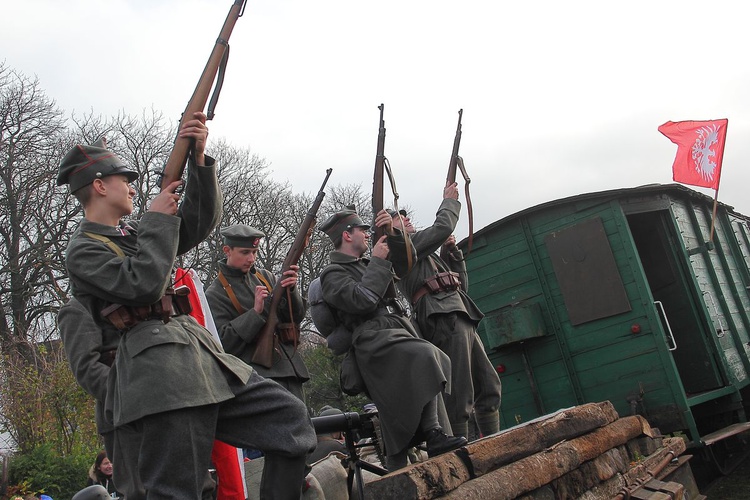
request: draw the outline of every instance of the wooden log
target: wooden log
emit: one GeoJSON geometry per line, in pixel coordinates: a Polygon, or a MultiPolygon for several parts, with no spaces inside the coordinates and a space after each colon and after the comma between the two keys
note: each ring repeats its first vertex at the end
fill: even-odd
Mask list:
{"type": "Polygon", "coordinates": [[[475,475],[480,476],[509,463],[514,462],[545,449],[564,440],[569,440],[588,433],[618,420],[619,416],[611,403],[607,401],[600,403],[590,403],[563,410],[512,428],[504,432],[483,439],[470,444],[466,448],[475,475]]]}
{"type": "Polygon", "coordinates": [[[600,403],[590,403],[562,410],[471,443],[459,452],[448,453],[425,462],[413,465],[367,484],[365,494],[369,498],[431,498],[448,493],[476,476],[480,476],[509,463],[534,454],[559,442],[577,437],[618,420],[618,415],[612,404],[608,401],[600,403]]]}
{"type": "Polygon", "coordinates": [[[453,490],[471,479],[470,473],[464,462],[458,455],[450,453],[439,456],[440,460],[434,459],[412,465],[376,480],[365,484],[365,498],[390,499],[429,499],[439,497],[453,490]]]}
{"type": "Polygon", "coordinates": [[[632,416],[622,418],[606,426],[572,440],[561,442],[550,448],[507,465],[462,485],[448,494],[445,498],[466,500],[491,498],[499,500],[515,498],[549,483],[567,473],[577,468],[582,464],[599,456],[614,447],[623,445],[628,441],[643,434],[649,434],[651,430],[644,418],[639,416],[632,416]]]}
{"type": "Polygon", "coordinates": [[[584,463],[579,467],[553,481],[549,485],[556,494],[556,498],[576,498],[591,488],[604,481],[609,479],[619,473],[626,472],[630,466],[627,454],[623,446],[619,446],[611,449],[590,461],[584,463]]]}

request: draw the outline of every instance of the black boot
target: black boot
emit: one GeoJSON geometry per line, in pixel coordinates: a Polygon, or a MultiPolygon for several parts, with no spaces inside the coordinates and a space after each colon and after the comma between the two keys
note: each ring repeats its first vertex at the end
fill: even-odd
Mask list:
{"type": "Polygon", "coordinates": [[[439,427],[426,432],[425,436],[426,440],[428,456],[431,458],[436,456],[459,448],[466,445],[468,442],[466,438],[459,436],[450,436],[443,432],[442,428],[439,427]]]}

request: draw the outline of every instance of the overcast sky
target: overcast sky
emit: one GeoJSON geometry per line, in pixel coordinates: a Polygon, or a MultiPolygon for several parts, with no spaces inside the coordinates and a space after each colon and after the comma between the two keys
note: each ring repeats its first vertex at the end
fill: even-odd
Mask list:
{"type": "MultiPolygon", "coordinates": [[[[471,179],[476,230],[508,215],[540,203],[587,192],[671,182],[676,146],[656,130],[664,121],[730,119],[719,199],[750,215],[747,187],[750,179],[750,70],[746,61],[750,37],[742,1],[594,1],[408,0],[368,2],[355,0],[250,0],[232,35],[229,67],[210,135],[250,149],[269,162],[276,179],[290,181],[296,192],[317,191],[328,167],[334,168],[330,183],[371,185],[378,129],[378,104],[385,103],[386,153],[393,169],[401,201],[415,209],[418,223],[429,223],[440,201],[459,109],[464,108],[461,152],[471,179]]],[[[178,121],[233,1],[224,0],[1,0],[0,59],[12,68],[39,79],[43,89],[68,113],[137,114],[153,108],[178,121]]],[[[459,239],[467,235],[465,210],[456,233],[459,239]]],[[[711,189],[693,188],[712,197],[711,189]]]]}

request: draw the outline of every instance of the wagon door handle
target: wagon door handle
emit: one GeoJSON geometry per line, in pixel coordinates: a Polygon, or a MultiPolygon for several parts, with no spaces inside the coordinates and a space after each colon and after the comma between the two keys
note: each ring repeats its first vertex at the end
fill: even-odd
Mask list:
{"type": "Polygon", "coordinates": [[[663,305],[661,301],[654,301],[654,305],[658,305],[666,324],[669,337],[667,338],[671,339],[672,347],[667,348],[669,351],[673,351],[677,349],[677,344],[670,325],[665,311],[663,305]]]}
{"type": "Polygon", "coordinates": [[[721,320],[722,314],[721,316],[712,295],[709,291],[703,291],[703,295],[708,295],[712,306],[716,315],[717,320],[719,324],[719,328],[716,332],[718,338],[722,338],[726,333],[721,320]]]}

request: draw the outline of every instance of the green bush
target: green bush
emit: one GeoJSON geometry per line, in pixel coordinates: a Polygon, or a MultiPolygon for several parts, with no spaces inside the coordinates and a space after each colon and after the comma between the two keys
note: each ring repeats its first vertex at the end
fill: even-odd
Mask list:
{"type": "Polygon", "coordinates": [[[356,396],[349,396],[343,393],[340,386],[340,378],[339,374],[342,356],[336,356],[326,345],[319,345],[303,350],[302,356],[310,374],[310,380],[304,384],[306,404],[315,417],[323,405],[329,405],[345,411],[351,411],[362,412],[364,405],[371,402],[364,394],[356,396]]]}
{"type": "Polygon", "coordinates": [[[63,500],[70,499],[76,492],[85,487],[89,468],[92,464],[97,451],[87,451],[66,456],[61,456],[55,452],[52,446],[48,444],[44,444],[27,453],[12,456],[9,465],[9,485],[25,484],[27,488],[37,494],[44,493],[50,496],[55,500],[63,500]]]}

